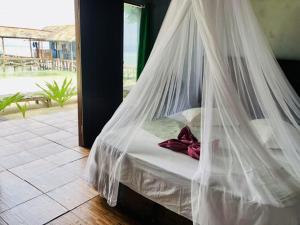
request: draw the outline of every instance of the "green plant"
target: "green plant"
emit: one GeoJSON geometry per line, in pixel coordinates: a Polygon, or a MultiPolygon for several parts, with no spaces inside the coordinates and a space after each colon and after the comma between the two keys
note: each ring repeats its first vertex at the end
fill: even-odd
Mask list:
{"type": "Polygon", "coordinates": [[[27,106],[30,104],[26,103],[25,103],[22,105],[18,103],[16,103],[17,109],[18,107],[19,113],[20,111],[24,119],[26,117],[26,113],[29,107],[27,106]]]}
{"type": "Polygon", "coordinates": [[[56,81],[51,82],[53,83],[45,82],[45,87],[40,86],[42,85],[36,84],[43,92],[41,94],[46,97],[58,103],[60,105],[59,106],[63,107],[68,100],[72,97],[76,95],[76,87],[74,86],[72,86],[72,79],[68,80],[69,79],[65,78],[62,85],[60,86],[58,85],[56,81]]]}
{"type": "Polygon", "coordinates": [[[4,109],[12,104],[17,102],[23,99],[25,97],[19,93],[14,94],[16,95],[9,96],[4,98],[0,100],[0,111],[4,111],[4,109]]]}

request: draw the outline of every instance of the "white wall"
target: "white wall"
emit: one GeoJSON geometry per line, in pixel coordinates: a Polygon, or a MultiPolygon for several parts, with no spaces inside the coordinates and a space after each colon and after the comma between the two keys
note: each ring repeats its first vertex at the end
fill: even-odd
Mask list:
{"type": "Polygon", "coordinates": [[[277,58],[288,59],[296,59],[300,60],[300,0],[251,0],[256,14],[276,55],[277,58]]]}

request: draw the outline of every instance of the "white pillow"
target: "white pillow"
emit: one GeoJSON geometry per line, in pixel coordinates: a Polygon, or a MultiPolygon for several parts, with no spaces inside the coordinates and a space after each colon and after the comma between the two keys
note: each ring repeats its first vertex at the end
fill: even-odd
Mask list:
{"type": "Polygon", "coordinates": [[[202,109],[200,108],[193,108],[186,110],[182,112],[182,115],[185,119],[186,124],[192,127],[200,127],[201,125],[201,119],[202,109]]]}
{"type": "MultiPolygon", "coordinates": [[[[280,149],[280,147],[277,142],[273,133],[272,127],[269,125],[270,123],[271,122],[266,119],[255,119],[257,120],[252,120],[250,124],[257,132],[262,142],[266,148],[275,149],[280,149]]],[[[294,139],[295,140],[300,143],[299,136],[299,132],[290,124],[286,122],[284,122],[285,125],[289,132],[289,135],[292,135],[294,139]]]]}
{"type": "Polygon", "coordinates": [[[279,149],[279,147],[277,143],[273,134],[272,127],[268,125],[268,121],[265,119],[258,119],[250,121],[250,124],[255,131],[256,129],[258,136],[259,136],[261,141],[266,148],[279,149]]]}
{"type": "Polygon", "coordinates": [[[183,111],[169,116],[169,118],[176,120],[183,123],[187,125],[193,126],[200,127],[201,117],[201,108],[190,108],[192,109],[185,110],[183,111]]]}
{"type": "MultiPolygon", "coordinates": [[[[200,127],[201,125],[201,119],[203,112],[204,114],[204,109],[202,108],[193,108],[186,110],[178,114],[174,117],[172,118],[179,120],[192,127],[200,127]],[[181,119],[184,118],[184,121],[181,119]]],[[[213,109],[213,116],[212,114],[213,120],[213,126],[222,126],[222,121],[219,115],[219,113],[217,109],[213,109]]],[[[225,121],[225,126],[232,126],[232,125],[231,121],[225,121]]],[[[234,117],[233,119],[235,127],[239,125],[237,121],[234,120],[234,117]]]]}

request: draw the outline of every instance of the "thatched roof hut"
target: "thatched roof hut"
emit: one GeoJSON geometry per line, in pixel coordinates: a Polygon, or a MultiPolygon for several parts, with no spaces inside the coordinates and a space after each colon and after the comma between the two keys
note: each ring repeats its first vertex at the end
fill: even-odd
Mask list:
{"type": "Polygon", "coordinates": [[[26,39],[43,40],[47,40],[47,38],[51,35],[51,31],[34,29],[26,28],[10,27],[4,26],[0,26],[0,37],[5,38],[15,38],[26,39]]]}
{"type": "Polygon", "coordinates": [[[48,40],[55,41],[64,41],[71,42],[75,41],[75,26],[73,25],[61,25],[59,26],[49,26],[44,28],[43,31],[50,32],[51,32],[50,37],[49,35],[48,40]]]}
{"type": "Polygon", "coordinates": [[[13,38],[28,39],[44,41],[54,41],[71,42],[75,41],[75,26],[73,25],[62,25],[58,26],[50,26],[46,27],[42,30],[38,29],[23,28],[13,27],[0,26],[0,37],[5,38],[13,38]]]}

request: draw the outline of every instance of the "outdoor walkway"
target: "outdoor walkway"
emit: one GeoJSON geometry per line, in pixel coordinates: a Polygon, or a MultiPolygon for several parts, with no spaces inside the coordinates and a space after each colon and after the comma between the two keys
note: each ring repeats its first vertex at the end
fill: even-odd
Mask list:
{"type": "Polygon", "coordinates": [[[60,225],[86,224],[93,225],[113,225],[138,224],[115,209],[111,209],[106,205],[105,201],[98,196],[98,193],[88,186],[82,178],[85,165],[89,151],[85,149],[78,147],[77,114],[77,110],[71,107],[70,109],[64,109],[63,111],[31,116],[27,119],[18,119],[0,120],[0,225],[39,225],[43,224],[60,225]]]}

